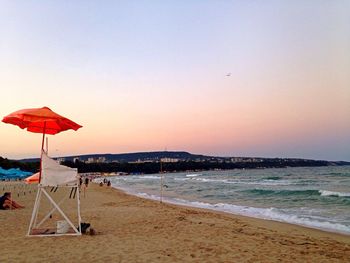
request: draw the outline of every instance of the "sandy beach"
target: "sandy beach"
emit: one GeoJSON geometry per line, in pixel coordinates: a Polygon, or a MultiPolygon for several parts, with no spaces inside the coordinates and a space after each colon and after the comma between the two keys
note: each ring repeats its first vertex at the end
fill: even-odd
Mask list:
{"type": "Polygon", "coordinates": [[[86,192],[86,196],[81,196],[81,213],[83,222],[89,222],[96,231],[97,235],[84,235],[80,237],[26,237],[29,222],[35,198],[34,188],[24,187],[20,182],[10,188],[10,183],[0,183],[1,195],[5,191],[12,190],[15,200],[27,207],[23,209],[8,211],[0,210],[0,235],[2,239],[0,262],[350,262],[350,236],[335,234],[288,224],[256,219],[199,209],[179,206],[143,199],[126,194],[121,191],[105,186],[101,187],[95,184],[90,184],[86,192]]]}

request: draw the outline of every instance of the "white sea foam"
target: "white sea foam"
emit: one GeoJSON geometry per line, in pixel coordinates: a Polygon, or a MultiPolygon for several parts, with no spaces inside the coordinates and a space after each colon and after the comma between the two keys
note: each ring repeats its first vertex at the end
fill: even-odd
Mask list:
{"type": "Polygon", "coordinates": [[[224,182],[227,180],[218,180],[214,179],[202,178],[196,178],[195,180],[203,182],[224,182]]]}
{"type": "Polygon", "coordinates": [[[160,197],[156,195],[153,195],[145,193],[137,193],[134,195],[144,198],[154,200],[160,200],[160,197]]]}
{"type": "Polygon", "coordinates": [[[293,181],[289,180],[271,180],[268,179],[264,180],[260,182],[256,182],[255,184],[265,185],[269,185],[273,186],[278,185],[293,185],[294,183],[293,181]]]}
{"type": "Polygon", "coordinates": [[[195,177],[200,176],[203,174],[187,174],[186,177],[195,177]]]}
{"type": "Polygon", "coordinates": [[[237,180],[220,179],[200,178],[194,178],[194,180],[198,181],[212,183],[210,182],[219,183],[231,184],[250,185],[262,185],[267,186],[272,185],[270,186],[287,185],[291,185],[294,183],[290,180],[269,180],[257,181],[237,180]]]}
{"type": "Polygon", "coordinates": [[[239,183],[238,181],[234,181],[225,179],[218,179],[202,178],[198,178],[194,176],[192,177],[187,177],[183,178],[177,177],[173,179],[176,181],[185,181],[189,180],[201,182],[212,183],[210,182],[219,183],[237,184],[239,183]]]}
{"type": "Polygon", "coordinates": [[[138,177],[140,179],[160,179],[160,176],[145,175],[138,177]]]}
{"type": "Polygon", "coordinates": [[[202,178],[195,178],[196,181],[207,182],[211,183],[209,182],[223,183],[230,183],[235,184],[238,182],[231,181],[224,179],[218,179],[202,178]]]}
{"type": "Polygon", "coordinates": [[[326,191],[328,190],[319,190],[319,192],[321,195],[322,196],[330,196],[345,197],[350,197],[350,193],[344,192],[326,191]]]}

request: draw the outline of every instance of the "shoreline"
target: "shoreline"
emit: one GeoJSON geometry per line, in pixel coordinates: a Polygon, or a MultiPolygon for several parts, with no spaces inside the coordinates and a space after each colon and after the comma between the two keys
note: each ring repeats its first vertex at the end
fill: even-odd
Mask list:
{"type": "Polygon", "coordinates": [[[59,260],[63,262],[83,261],[88,262],[258,262],[346,262],[350,257],[350,237],[345,235],[337,234],[290,224],[241,216],[200,208],[195,208],[159,202],[134,196],[117,189],[92,183],[87,187],[85,197],[81,194],[81,213],[83,222],[89,222],[98,234],[94,236],[84,235],[80,237],[53,237],[33,238],[25,236],[29,222],[36,193],[26,194],[13,199],[25,205],[25,209],[9,211],[0,210],[0,235],[8,240],[3,244],[0,256],[0,262],[51,262],[59,260]]]}
{"type": "MultiPolygon", "coordinates": [[[[324,227],[325,228],[314,226],[310,226],[306,224],[299,223],[289,222],[285,220],[279,220],[274,218],[260,217],[257,215],[255,216],[254,214],[250,215],[232,211],[226,211],[218,209],[215,209],[215,204],[205,203],[199,201],[193,202],[190,201],[186,202],[188,200],[183,200],[184,202],[173,200],[164,196],[163,201],[164,203],[176,205],[191,208],[202,209],[214,212],[222,213],[230,215],[239,216],[255,219],[261,220],[265,220],[275,222],[293,225],[321,231],[331,233],[347,236],[350,238],[350,232],[342,232],[341,230],[331,229],[324,227]],[[201,203],[197,205],[196,203],[201,203]],[[204,205],[208,207],[203,207],[204,205]],[[213,206],[213,208],[209,207],[213,206]]],[[[121,191],[129,195],[152,201],[159,202],[157,198],[161,199],[159,198],[161,197],[145,193],[138,193],[133,191],[133,189],[121,188],[112,185],[113,188],[119,191],[121,191]]],[[[255,207],[246,207],[251,208],[255,209],[255,207]]],[[[234,206],[239,206],[238,204],[234,206]]]]}
{"type": "MultiPolygon", "coordinates": [[[[179,203],[168,201],[163,197],[163,204],[176,206],[180,208],[186,208],[205,211],[233,217],[233,218],[238,217],[242,218],[244,220],[261,221],[259,224],[273,227],[274,224],[281,224],[284,226],[293,226],[299,228],[304,228],[308,230],[314,230],[321,233],[339,236],[340,239],[350,240],[350,233],[345,233],[338,231],[333,231],[325,229],[315,227],[311,227],[306,225],[290,223],[290,222],[276,220],[274,219],[263,218],[246,215],[241,214],[237,213],[222,211],[209,208],[200,207],[192,206],[189,204],[183,203],[179,203]],[[262,222],[266,221],[266,223],[262,222]]],[[[154,198],[150,198],[130,192],[130,191],[112,186],[113,190],[120,191],[123,193],[134,197],[143,199],[158,203],[162,203],[154,198]]]]}

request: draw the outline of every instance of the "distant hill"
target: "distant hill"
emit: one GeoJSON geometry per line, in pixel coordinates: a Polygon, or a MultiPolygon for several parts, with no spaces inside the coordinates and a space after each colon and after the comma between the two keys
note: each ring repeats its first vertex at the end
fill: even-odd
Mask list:
{"type": "MultiPolygon", "coordinates": [[[[159,151],[155,152],[142,152],[114,154],[93,154],[59,157],[54,158],[59,159],[64,165],[77,168],[80,173],[89,172],[120,172],[137,174],[142,173],[158,173],[161,166],[164,171],[172,172],[179,171],[189,171],[210,170],[221,169],[219,170],[238,169],[284,168],[289,167],[308,167],[331,166],[350,165],[350,162],[340,161],[336,162],[321,160],[315,160],[292,158],[270,158],[248,157],[219,157],[193,154],[183,151],[159,151]],[[159,163],[162,158],[162,167],[159,163]]],[[[40,166],[39,158],[34,158],[18,160],[11,160],[0,157],[0,167],[6,169],[15,168],[19,168],[24,171],[37,172],[40,166]]]]}
{"type": "MultiPolygon", "coordinates": [[[[200,158],[212,158],[207,156],[201,155],[192,154],[184,151],[156,151],[154,152],[140,152],[132,153],[110,154],[98,154],[76,155],[72,156],[56,157],[59,158],[63,158],[68,161],[73,161],[74,158],[79,158],[80,161],[86,161],[90,158],[98,159],[99,158],[105,158],[106,162],[111,162],[115,161],[120,162],[135,162],[139,160],[159,160],[162,158],[168,158],[184,160],[194,160],[200,158]]],[[[39,158],[31,158],[27,159],[22,159],[18,161],[25,162],[34,162],[39,161],[39,158]]]]}
{"type": "MultiPolygon", "coordinates": [[[[118,162],[122,163],[126,162],[149,161],[157,162],[161,159],[165,158],[176,159],[179,161],[191,161],[204,162],[208,161],[221,162],[250,163],[282,162],[287,165],[292,163],[294,167],[296,163],[304,164],[306,163],[311,165],[314,162],[315,166],[324,165],[350,165],[350,162],[342,161],[308,160],[310,159],[292,158],[271,158],[249,157],[227,157],[211,156],[196,154],[192,154],[188,152],[184,151],[155,151],[153,152],[139,152],[131,153],[109,154],[92,154],[57,157],[55,158],[62,158],[66,161],[73,161],[76,157],[82,162],[86,162],[90,159],[96,160],[100,158],[104,159],[104,162],[118,162]]],[[[30,158],[28,159],[23,159],[18,161],[26,163],[29,162],[37,162],[41,159],[37,158],[30,158]]]]}

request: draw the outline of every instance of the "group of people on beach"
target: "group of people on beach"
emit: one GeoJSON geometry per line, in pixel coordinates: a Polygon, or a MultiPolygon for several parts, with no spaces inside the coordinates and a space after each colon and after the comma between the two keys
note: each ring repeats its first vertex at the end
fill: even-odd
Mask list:
{"type": "Polygon", "coordinates": [[[99,185],[102,186],[105,184],[108,186],[111,186],[111,184],[110,180],[108,180],[105,178],[104,178],[102,183],[101,181],[99,185]]]}
{"type": "Polygon", "coordinates": [[[89,184],[89,183],[91,180],[90,178],[86,177],[84,178],[80,177],[79,180],[79,187],[80,189],[83,184],[85,184],[83,185],[87,188],[89,184]]]}
{"type": "Polygon", "coordinates": [[[0,210],[16,209],[20,209],[25,207],[21,205],[13,200],[12,199],[11,192],[5,192],[3,196],[0,197],[0,210]]]}

